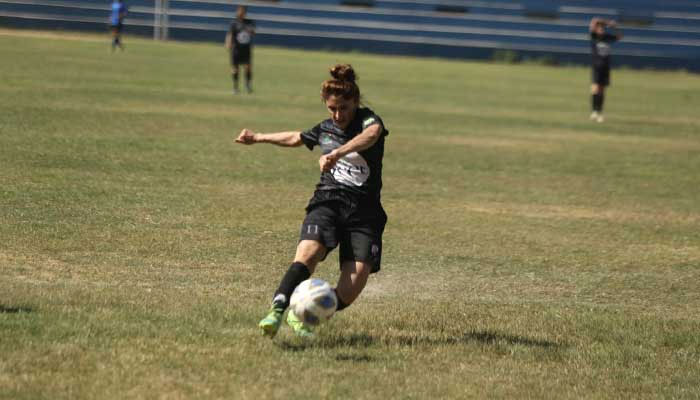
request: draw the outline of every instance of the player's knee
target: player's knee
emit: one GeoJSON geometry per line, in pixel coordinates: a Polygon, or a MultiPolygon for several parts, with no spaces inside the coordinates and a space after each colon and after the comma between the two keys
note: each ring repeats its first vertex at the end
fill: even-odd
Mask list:
{"type": "Polygon", "coordinates": [[[325,258],[326,248],[319,242],[311,240],[303,240],[298,244],[295,256],[295,262],[303,262],[309,269],[312,273],[316,265],[325,258]]]}

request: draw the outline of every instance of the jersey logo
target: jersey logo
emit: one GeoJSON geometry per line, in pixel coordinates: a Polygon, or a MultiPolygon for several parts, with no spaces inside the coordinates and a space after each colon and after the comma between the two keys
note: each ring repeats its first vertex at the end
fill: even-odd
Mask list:
{"type": "Polygon", "coordinates": [[[241,44],[249,44],[251,41],[251,37],[249,33],[245,31],[242,31],[237,34],[236,38],[238,43],[241,44]]]}
{"type": "Polygon", "coordinates": [[[338,160],[335,166],[331,170],[332,175],[336,181],[342,184],[356,186],[362,186],[368,179],[370,175],[370,169],[365,159],[358,152],[353,152],[338,160]]]}
{"type": "Polygon", "coordinates": [[[376,120],[374,117],[370,117],[363,121],[362,125],[363,129],[367,128],[369,126],[373,123],[377,121],[376,120]]]}

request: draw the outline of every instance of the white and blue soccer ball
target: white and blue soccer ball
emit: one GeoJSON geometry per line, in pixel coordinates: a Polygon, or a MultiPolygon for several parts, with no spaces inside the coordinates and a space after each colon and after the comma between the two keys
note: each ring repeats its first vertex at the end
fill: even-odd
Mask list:
{"type": "Polygon", "coordinates": [[[313,326],[318,325],[330,319],[335,312],[337,307],[337,298],[335,293],[329,283],[321,279],[314,278],[303,281],[299,284],[294,291],[290,299],[290,310],[300,319],[306,323],[313,326]]]}

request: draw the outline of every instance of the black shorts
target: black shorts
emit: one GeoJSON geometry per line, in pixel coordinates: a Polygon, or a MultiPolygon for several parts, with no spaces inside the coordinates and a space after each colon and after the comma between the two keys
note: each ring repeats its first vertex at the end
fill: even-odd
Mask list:
{"type": "Polygon", "coordinates": [[[369,263],[372,267],[371,274],[380,271],[382,247],[382,236],[387,220],[387,216],[379,200],[367,201],[354,201],[323,191],[317,191],[307,207],[307,214],[301,227],[300,240],[314,240],[323,244],[326,248],[328,253],[340,244],[340,261],[360,261],[369,263]]]}
{"type": "Polygon", "coordinates": [[[599,85],[604,86],[610,86],[610,65],[595,66],[594,64],[592,72],[592,82],[599,85]]]}
{"type": "Polygon", "coordinates": [[[231,65],[236,66],[240,64],[251,64],[251,46],[246,46],[236,47],[235,45],[231,52],[231,65]]]}

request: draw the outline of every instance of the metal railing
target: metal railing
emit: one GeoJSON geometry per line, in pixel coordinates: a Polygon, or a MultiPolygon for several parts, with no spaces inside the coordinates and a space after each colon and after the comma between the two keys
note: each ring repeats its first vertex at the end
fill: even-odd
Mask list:
{"type": "Polygon", "coordinates": [[[154,40],[167,40],[169,35],[169,0],[155,0],[154,11],[153,36],[154,40]]]}

